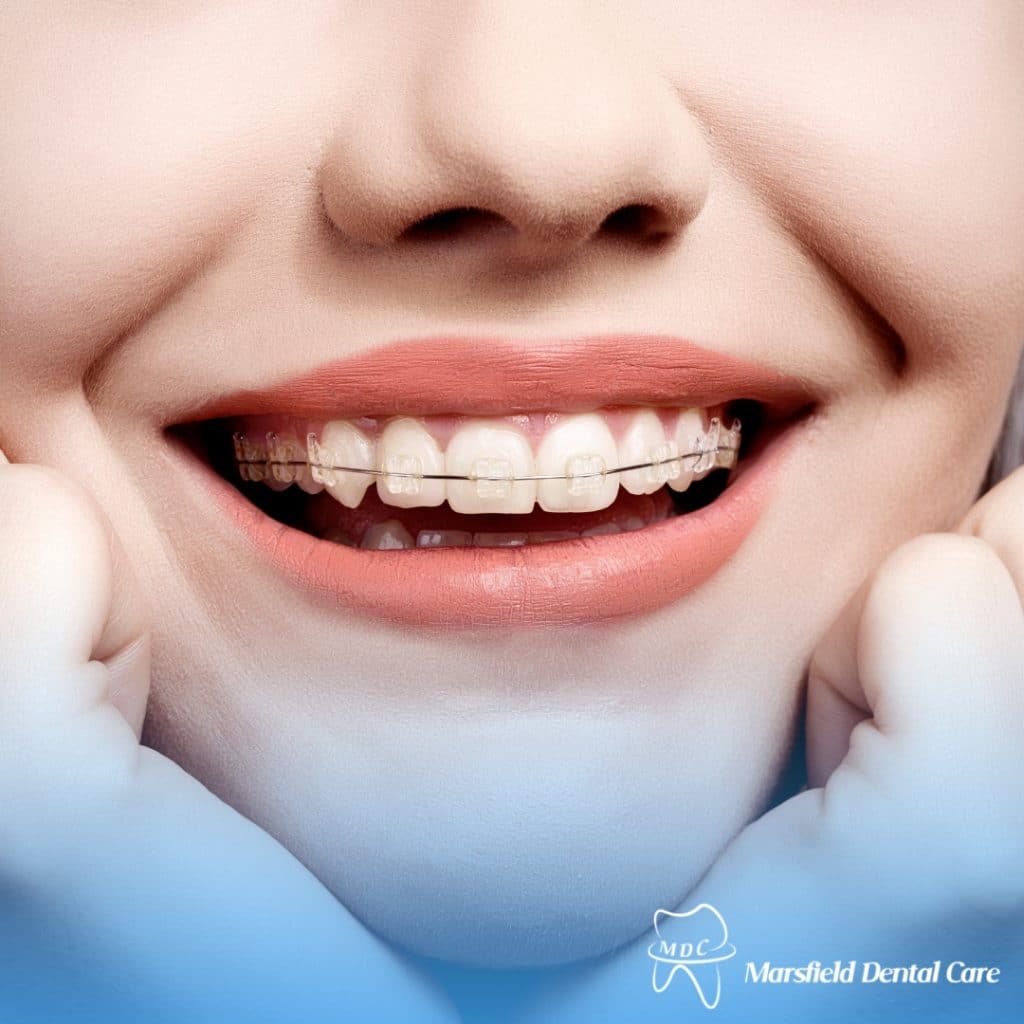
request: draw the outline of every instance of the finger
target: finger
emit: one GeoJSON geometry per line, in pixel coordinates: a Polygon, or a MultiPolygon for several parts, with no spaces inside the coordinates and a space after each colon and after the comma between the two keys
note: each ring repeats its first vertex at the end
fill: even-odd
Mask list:
{"type": "Polygon", "coordinates": [[[859,722],[871,716],[859,682],[856,655],[858,627],[869,587],[866,583],[857,592],[815,650],[808,671],[806,722],[806,753],[808,780],[811,787],[822,786],[846,755],[852,731],[859,722]]]}
{"type": "Polygon", "coordinates": [[[960,532],[979,538],[992,547],[1006,566],[1015,584],[1020,599],[1024,603],[1024,467],[1021,467],[982,497],[972,508],[959,527],[960,532]]]}
{"type": "Polygon", "coordinates": [[[853,730],[860,721],[871,718],[890,734],[909,727],[929,736],[928,729],[974,722],[976,733],[985,730],[979,719],[990,686],[1001,680],[1001,691],[1015,679],[1024,688],[1017,661],[1021,636],[1019,601],[1015,612],[1013,576],[1005,564],[1007,557],[1024,558],[1012,526],[1014,504],[1024,479],[1019,478],[970,523],[987,539],[945,534],[916,538],[892,554],[873,577],[860,589],[813,654],[808,675],[807,738],[808,779],[812,786],[822,786],[846,755],[853,730]],[[990,537],[1000,544],[1000,554],[987,542],[990,537]]]}
{"type": "Polygon", "coordinates": [[[5,717],[51,729],[94,711],[110,701],[112,686],[117,692],[116,700],[135,729],[141,722],[139,711],[148,682],[148,641],[140,603],[128,590],[130,583],[123,573],[115,579],[111,532],[90,496],[57,473],[38,466],[5,465],[0,468],[0,690],[5,717]]]}
{"type": "Polygon", "coordinates": [[[951,534],[921,536],[900,548],[879,570],[866,598],[857,638],[857,666],[864,695],[879,731],[924,754],[933,766],[937,752],[946,751],[957,758],[995,756],[998,747],[1016,748],[1014,736],[1000,740],[1008,728],[1024,725],[1024,613],[1010,572],[991,546],[974,537],[951,534]]]}

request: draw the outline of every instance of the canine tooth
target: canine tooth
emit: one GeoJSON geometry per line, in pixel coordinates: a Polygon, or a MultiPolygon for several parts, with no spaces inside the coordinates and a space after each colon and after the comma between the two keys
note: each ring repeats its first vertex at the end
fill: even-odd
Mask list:
{"type": "Polygon", "coordinates": [[[716,465],[718,457],[717,449],[720,442],[721,428],[721,422],[719,418],[715,417],[710,420],[708,427],[702,438],[701,445],[702,455],[694,467],[694,480],[700,480],[707,476],[716,465]]]}
{"type": "Polygon", "coordinates": [[[620,474],[620,484],[629,492],[637,495],[652,493],[663,486],[665,482],[678,476],[680,471],[675,442],[666,440],[664,431],[658,415],[651,410],[642,410],[636,414],[618,445],[619,464],[624,466],[655,462],[660,464],[643,469],[631,470],[620,474]]]}
{"type": "Polygon", "coordinates": [[[455,547],[473,546],[473,534],[466,531],[425,531],[418,532],[416,540],[416,546],[422,548],[455,547]]]}
{"type": "Polygon", "coordinates": [[[704,435],[704,419],[700,409],[686,409],[679,413],[676,423],[674,440],[681,457],[680,462],[681,470],[677,477],[669,481],[669,487],[678,492],[686,492],[694,478],[694,467],[699,460],[690,453],[700,451],[704,435]]]}
{"type": "Polygon", "coordinates": [[[436,441],[420,423],[411,418],[402,418],[389,423],[379,438],[380,467],[384,474],[377,481],[377,492],[382,502],[395,507],[431,507],[441,505],[445,499],[445,481],[423,478],[424,474],[439,475],[444,473],[444,458],[436,441]]]}
{"type": "Polygon", "coordinates": [[[474,546],[481,547],[516,547],[525,545],[529,536],[525,533],[512,533],[481,532],[473,534],[474,546]]]}
{"type": "Polygon", "coordinates": [[[396,520],[389,520],[384,522],[372,525],[363,535],[360,545],[361,549],[384,550],[393,550],[413,548],[414,544],[411,534],[396,520]]]}
{"type": "Polygon", "coordinates": [[[475,421],[461,426],[449,442],[445,458],[445,473],[454,476],[470,476],[473,480],[447,480],[447,496],[450,507],[458,513],[527,513],[533,510],[537,493],[537,481],[510,478],[530,477],[535,474],[534,458],[528,441],[521,432],[505,424],[497,426],[485,421],[475,421]]]}
{"type": "Polygon", "coordinates": [[[372,479],[369,473],[353,472],[332,468],[338,466],[349,467],[353,469],[371,469],[374,464],[374,445],[361,430],[343,419],[326,423],[319,442],[314,434],[310,434],[307,441],[312,480],[322,484],[334,498],[347,507],[354,508],[360,504],[372,479]]]}
{"type": "Polygon", "coordinates": [[[595,511],[609,506],[615,499],[619,486],[616,474],[605,474],[605,470],[614,468],[619,464],[615,441],[604,419],[595,413],[566,417],[549,430],[542,440],[536,457],[537,475],[557,478],[538,481],[537,496],[543,510],[556,512],[573,511],[595,511]]]}

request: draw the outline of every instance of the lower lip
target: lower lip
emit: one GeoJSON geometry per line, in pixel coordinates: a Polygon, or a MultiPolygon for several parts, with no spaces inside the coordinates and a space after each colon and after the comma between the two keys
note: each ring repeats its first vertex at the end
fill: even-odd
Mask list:
{"type": "Polygon", "coordinates": [[[292,583],[350,611],[401,625],[471,627],[560,625],[590,623],[639,615],[664,607],[696,589],[733,557],[766,508],[778,473],[798,431],[793,426],[743,463],[727,489],[707,507],[632,532],[510,548],[453,548],[388,551],[359,550],[322,540],[272,520],[211,470],[205,476],[216,500],[263,556],[292,583]]]}

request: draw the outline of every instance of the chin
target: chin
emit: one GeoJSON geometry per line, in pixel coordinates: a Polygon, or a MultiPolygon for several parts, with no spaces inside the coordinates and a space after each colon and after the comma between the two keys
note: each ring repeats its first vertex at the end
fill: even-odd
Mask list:
{"type": "Polygon", "coordinates": [[[385,941],[411,953],[459,965],[495,969],[557,966],[604,954],[648,930],[655,910],[678,906],[732,837],[764,806],[778,767],[772,751],[783,751],[788,735],[761,733],[764,764],[752,755],[759,745],[751,730],[727,729],[712,720],[699,739],[673,719],[646,731],[637,722],[517,718],[459,730],[442,753],[436,732],[427,744],[410,740],[419,771],[382,767],[377,778],[339,780],[337,804],[304,803],[310,819],[293,818],[285,843],[299,854],[352,913],[385,941]],[[686,747],[669,745],[672,734],[692,736],[686,747]]]}

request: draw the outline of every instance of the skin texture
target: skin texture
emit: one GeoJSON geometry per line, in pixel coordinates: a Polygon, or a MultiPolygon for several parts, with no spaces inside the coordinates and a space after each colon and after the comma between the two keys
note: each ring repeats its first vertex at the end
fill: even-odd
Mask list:
{"type": "Polygon", "coordinates": [[[0,65],[0,445],[13,462],[43,463],[78,481],[106,513],[144,587],[153,625],[153,671],[145,739],[285,845],[364,923],[405,948],[469,963],[560,963],[604,950],[640,934],[654,907],[678,903],[737,832],[764,808],[791,743],[810,654],[865,578],[903,540],[956,525],[977,495],[1024,337],[1024,12],[1018,3],[864,6],[672,3],[542,4],[210,4],[7,4],[0,16],[7,51],[0,65]],[[544,337],[639,331],[678,334],[810,380],[828,399],[789,462],[772,505],[737,557],[711,581],[673,607],[639,619],[552,633],[401,631],[297,591],[261,561],[171,458],[163,430],[185,408],[402,337],[449,332],[544,337]],[[640,202],[669,242],[644,245],[645,230],[602,230],[606,216],[640,202]],[[418,241],[402,233],[426,215],[464,206],[488,211],[418,241]]]}

